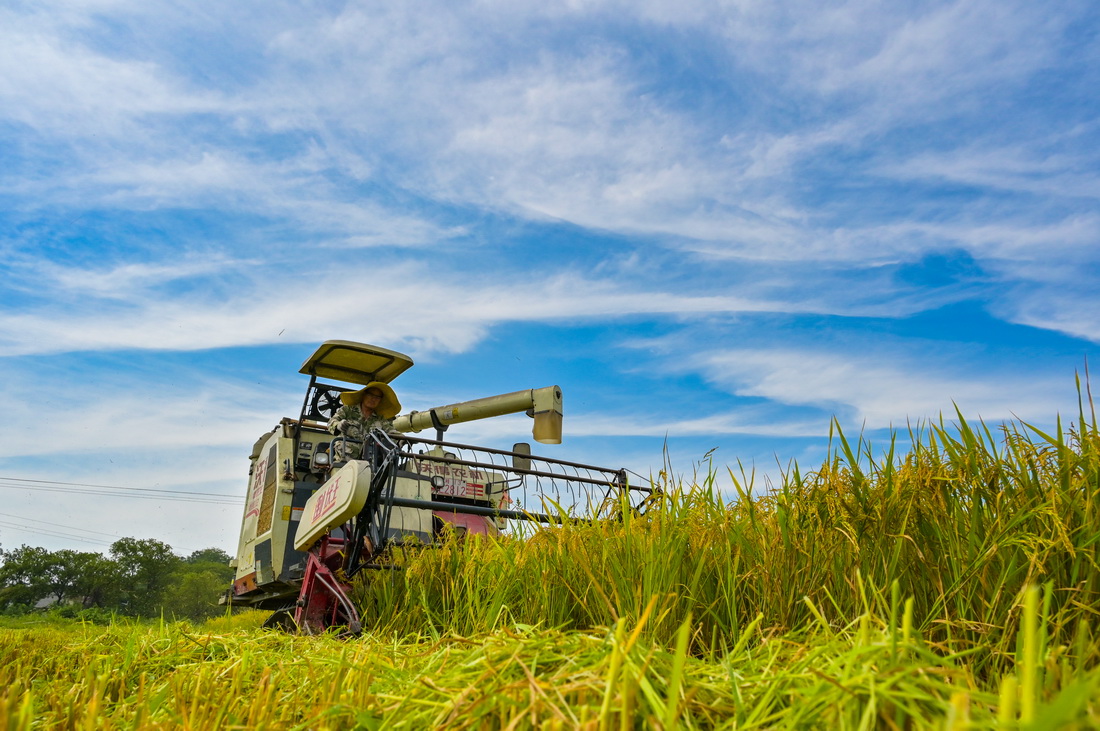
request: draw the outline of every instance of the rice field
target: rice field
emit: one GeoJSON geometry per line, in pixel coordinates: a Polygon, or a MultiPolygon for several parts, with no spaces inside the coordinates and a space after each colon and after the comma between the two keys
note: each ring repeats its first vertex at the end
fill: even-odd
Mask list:
{"type": "Polygon", "coordinates": [[[906,451],[849,438],[834,428],[830,457],[813,472],[792,467],[775,489],[756,496],[750,475],[733,469],[734,496],[721,495],[716,471],[684,479],[664,472],[653,479],[662,492],[639,513],[624,510],[616,521],[544,529],[530,536],[452,540],[440,549],[409,551],[402,571],[372,573],[354,592],[367,628],[360,638],[298,637],[258,629],[264,614],[246,613],[202,624],[25,624],[0,629],[0,728],[301,728],[511,728],[1088,729],[1100,727],[1100,519],[1100,440],[1094,414],[1083,407],[1075,425],[1044,432],[1019,423],[992,428],[958,419],[905,433],[906,451]]]}

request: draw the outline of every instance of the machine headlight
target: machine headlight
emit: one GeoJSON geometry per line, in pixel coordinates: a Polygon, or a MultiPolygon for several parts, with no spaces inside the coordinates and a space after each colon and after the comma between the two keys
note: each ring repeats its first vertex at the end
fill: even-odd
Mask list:
{"type": "Polygon", "coordinates": [[[311,459],[311,467],[314,471],[321,470],[326,470],[330,468],[331,464],[331,456],[326,452],[316,452],[311,459]]]}

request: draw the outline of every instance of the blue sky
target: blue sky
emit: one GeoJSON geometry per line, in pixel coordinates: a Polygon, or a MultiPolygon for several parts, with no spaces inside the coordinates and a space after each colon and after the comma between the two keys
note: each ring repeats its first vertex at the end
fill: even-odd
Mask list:
{"type": "MultiPolygon", "coordinates": [[[[282,417],[297,415],[306,381],[297,368],[326,339],[359,340],[410,353],[418,365],[394,383],[407,409],[557,383],[565,390],[565,442],[550,455],[649,472],[660,467],[666,445],[675,470],[689,474],[710,449],[719,468],[745,463],[772,478],[793,459],[809,469],[824,455],[831,420],[883,442],[891,429],[954,411],[994,423],[1016,416],[1045,426],[1076,412],[1075,371],[1099,361],[1100,183],[1100,11],[1094,2],[711,2],[638,1],[205,3],[122,0],[60,0],[47,5],[11,0],[0,6],[0,409],[1,548],[35,545],[103,550],[115,536],[157,537],[184,552],[211,545],[234,551],[251,444],[282,417]],[[230,495],[224,504],[29,490],[27,479],[230,495]]],[[[452,438],[502,445],[527,435],[524,416],[451,428],[452,438]]]]}

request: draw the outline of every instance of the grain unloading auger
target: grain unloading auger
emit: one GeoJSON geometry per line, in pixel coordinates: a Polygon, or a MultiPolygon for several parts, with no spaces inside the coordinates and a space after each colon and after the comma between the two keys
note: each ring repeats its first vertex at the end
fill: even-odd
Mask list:
{"type": "Polygon", "coordinates": [[[561,442],[562,396],[557,386],[520,391],[405,414],[394,419],[395,434],[373,430],[359,443],[361,459],[336,462],[342,437],[330,434],[325,427],[348,387],[320,382],[325,379],[360,385],[390,382],[414,364],[407,355],[351,341],[327,341],[304,363],[300,371],[311,377],[299,419],[287,418],[257,441],[252,451],[249,489],[235,566],[237,575],[226,599],[233,604],[275,610],[268,623],[315,633],[336,625],[354,633],[360,630],[359,616],[347,593],[353,578],[364,569],[392,569],[395,548],[432,546],[448,535],[518,533],[523,522],[550,523],[607,518],[639,503],[649,492],[648,486],[630,486],[625,471],[533,455],[525,442],[504,450],[443,441],[444,432],[453,424],[526,411],[533,418],[533,439],[551,445],[561,442]],[[412,436],[426,429],[435,429],[435,439],[412,436]]]}

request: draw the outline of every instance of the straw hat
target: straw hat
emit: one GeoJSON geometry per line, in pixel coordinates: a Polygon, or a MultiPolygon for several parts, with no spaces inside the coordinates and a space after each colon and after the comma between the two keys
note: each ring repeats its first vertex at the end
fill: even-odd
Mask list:
{"type": "Polygon", "coordinates": [[[358,391],[341,393],[340,398],[343,403],[349,406],[360,404],[366,391],[372,388],[380,390],[383,394],[379,404],[375,411],[381,418],[391,419],[401,411],[401,405],[393,389],[388,385],[382,382],[375,381],[368,384],[358,391]]]}

